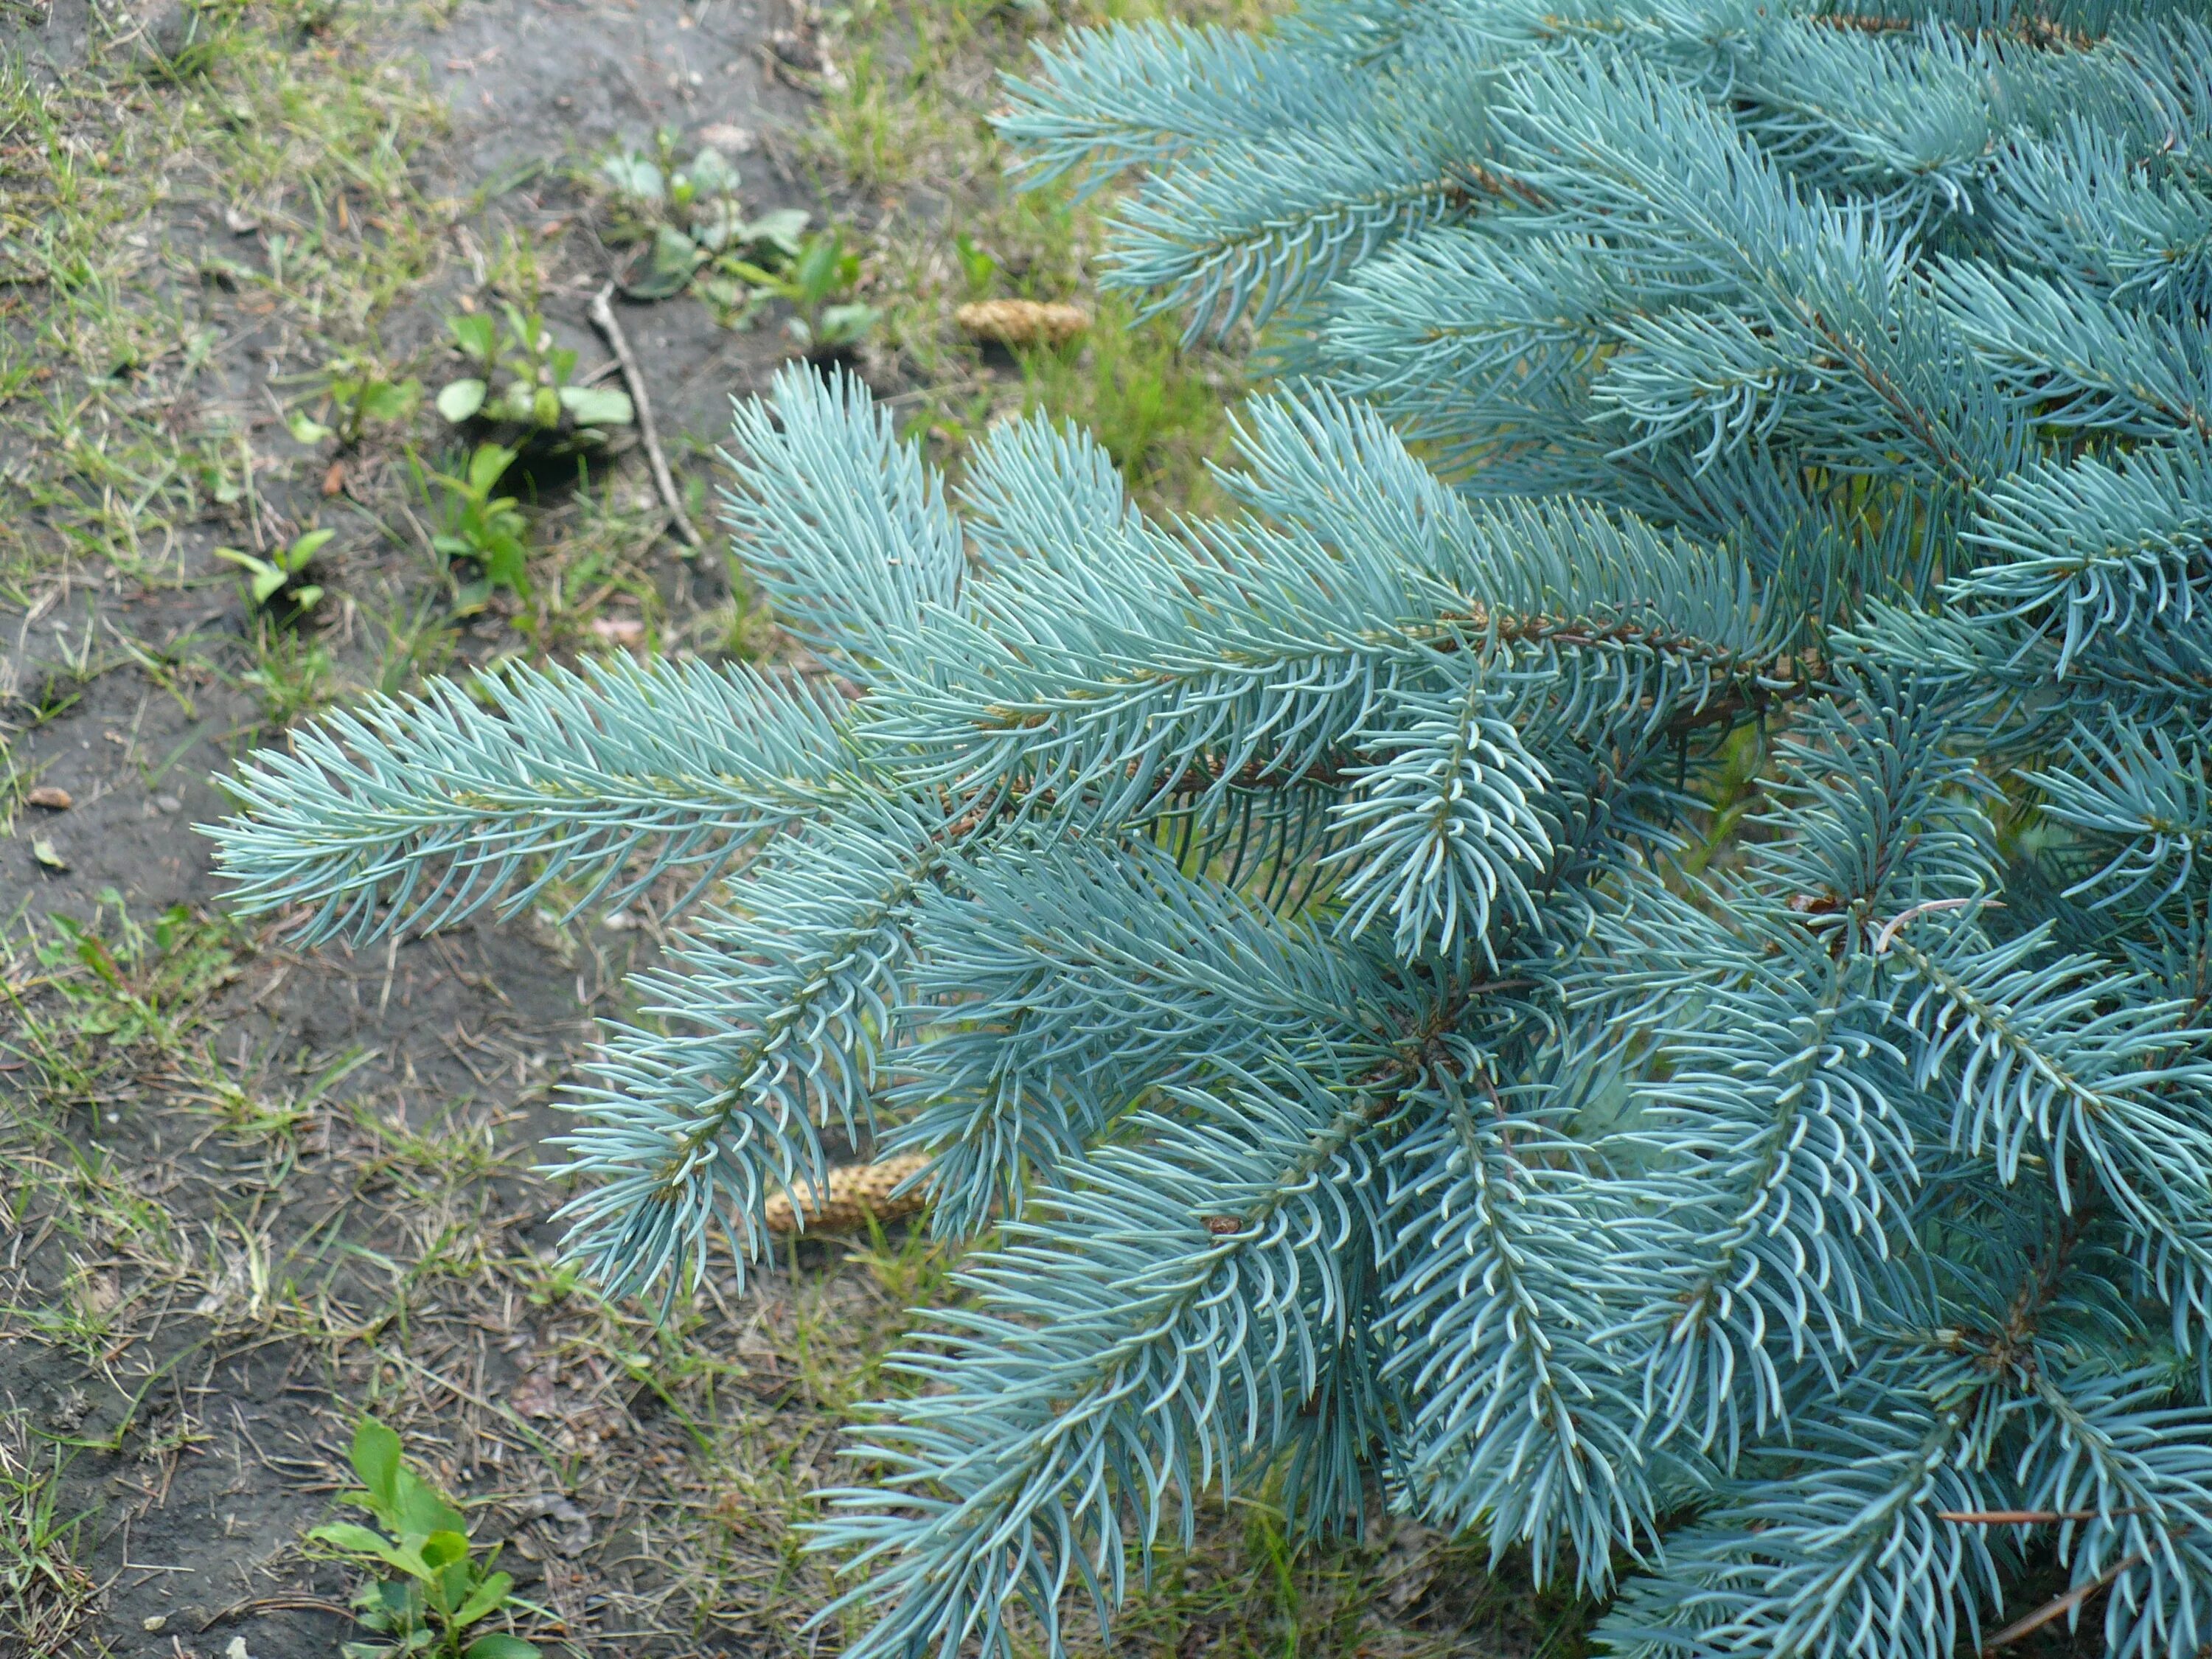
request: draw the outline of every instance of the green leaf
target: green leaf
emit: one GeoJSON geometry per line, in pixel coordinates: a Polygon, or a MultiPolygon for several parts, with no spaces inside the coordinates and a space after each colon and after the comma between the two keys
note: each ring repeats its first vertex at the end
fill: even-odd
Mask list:
{"type": "Polygon", "coordinates": [[[534,390],[532,398],[531,417],[534,424],[542,428],[550,428],[558,424],[562,409],[562,401],[556,389],[550,386],[539,386],[534,390]]]}
{"type": "Polygon", "coordinates": [[[392,1547],[386,1539],[368,1528],[355,1522],[331,1522],[312,1529],[307,1534],[311,1540],[329,1544],[337,1548],[384,1558],[389,1555],[392,1547]]]}
{"type": "Polygon", "coordinates": [[[745,224],[740,240],[749,244],[772,247],[787,258],[797,255],[802,246],[802,238],[811,215],[803,210],[790,208],[774,210],[745,224]]]}
{"type": "MultiPolygon", "coordinates": [[[[423,1602],[421,1587],[411,1579],[376,1581],[366,1585],[355,1599],[355,1604],[364,1614],[379,1613],[387,1621],[384,1628],[398,1629],[419,1623],[423,1602]]],[[[364,1617],[362,1622],[374,1622],[370,1618],[364,1617]]]]}
{"type": "Polygon", "coordinates": [[[38,838],[32,841],[31,848],[34,860],[42,866],[60,872],[65,872],[70,867],[65,859],[62,857],[50,839],[38,838]]]}
{"type": "Polygon", "coordinates": [[[369,1528],[349,1522],[334,1522],[311,1529],[307,1535],[313,1541],[323,1543],[346,1553],[370,1558],[411,1573],[414,1570],[414,1555],[369,1528]]]}
{"type": "Polygon", "coordinates": [[[235,548],[220,546],[212,550],[214,556],[256,573],[276,568],[257,556],[235,548]]]}
{"type": "Polygon", "coordinates": [[[153,934],[157,950],[165,954],[173,950],[191,926],[191,911],[184,905],[173,905],[158,918],[153,929],[153,934]]]}
{"type": "Polygon", "coordinates": [[[372,1417],[365,1417],[357,1428],[350,1449],[350,1463],[374,1502],[370,1506],[388,1522],[386,1511],[396,1509],[402,1452],[401,1442],[397,1432],[372,1417]]]}
{"type": "MultiPolygon", "coordinates": [[[[470,377],[454,380],[445,386],[437,395],[435,405],[440,415],[451,423],[458,425],[474,416],[483,406],[488,389],[486,382],[479,378],[470,377]]],[[[489,327],[489,319],[471,319],[467,320],[484,322],[489,327]]]]}
{"type": "Polygon", "coordinates": [[[293,590],[289,598],[301,611],[311,610],[318,604],[325,591],[321,585],[309,584],[293,590]]]}
{"type": "Polygon", "coordinates": [[[686,174],[700,197],[711,198],[727,195],[738,190],[740,181],[738,170],[711,146],[699,150],[686,170],[686,174]]]}
{"type": "Polygon", "coordinates": [[[996,258],[979,246],[965,231],[956,234],[955,246],[971,297],[979,298],[988,292],[1000,268],[996,258]]]}
{"type": "Polygon", "coordinates": [[[514,1582],[511,1574],[496,1571],[484,1577],[454,1613],[453,1621],[457,1626],[465,1627],[484,1617],[504,1603],[514,1582]]]}
{"type": "Polygon", "coordinates": [[[397,1503],[398,1529],[407,1537],[427,1539],[447,1535],[461,1536],[465,1549],[465,1522],[462,1515],[434,1488],[410,1473],[404,1470],[399,1474],[397,1503]]]}
{"type": "Polygon", "coordinates": [[[273,565],[266,565],[253,575],[251,583],[252,595],[256,605],[266,605],[284,586],[289,576],[285,570],[273,565]]]}
{"type": "Polygon", "coordinates": [[[829,307],[822,312],[816,334],[817,345],[848,344],[862,337],[878,319],[879,314],[874,307],[862,303],[850,303],[829,307]]]}
{"type": "Polygon", "coordinates": [[[838,274],[842,237],[835,233],[825,233],[809,239],[795,261],[790,277],[793,297],[807,307],[817,306],[836,289],[838,274]]]}
{"type": "Polygon", "coordinates": [[[512,536],[501,538],[479,552],[486,578],[497,586],[504,586],[518,593],[528,592],[526,548],[512,536]]]}
{"type": "Polygon", "coordinates": [[[665,225],[659,228],[655,234],[653,263],[656,271],[669,275],[688,276],[702,260],[700,252],[690,238],[665,225]]]}
{"type": "Polygon", "coordinates": [[[631,283],[632,292],[646,297],[670,297],[682,291],[707,256],[688,236],[664,224],[656,229],[648,272],[641,280],[631,283]]]}
{"type": "Polygon", "coordinates": [[[465,1561],[469,1552],[469,1542],[465,1534],[456,1529],[442,1528],[427,1535],[419,1547],[423,1562],[434,1571],[441,1571],[458,1562],[465,1561]]]}
{"type": "Polygon", "coordinates": [[[690,232],[692,240],[709,253],[718,253],[744,235],[744,223],[739,205],[731,198],[718,198],[712,202],[705,212],[693,218],[690,232]]]}
{"type": "Polygon", "coordinates": [[[468,314],[452,317],[447,319],[448,327],[459,348],[470,357],[479,360],[489,359],[496,345],[496,325],[493,318],[487,314],[468,314]]]}
{"type": "Polygon", "coordinates": [[[502,1632],[493,1632],[477,1638],[464,1650],[464,1659],[539,1659],[540,1650],[537,1646],[520,1638],[502,1632]]]}
{"type": "Polygon", "coordinates": [[[384,421],[394,421],[403,418],[413,410],[421,396],[422,388],[419,381],[411,378],[400,382],[380,381],[369,386],[363,394],[359,407],[364,417],[384,421]]]}
{"type": "Polygon", "coordinates": [[[102,940],[91,934],[84,934],[75,939],[75,953],[78,959],[92,969],[104,982],[112,987],[119,987],[123,981],[121,969],[102,940]]]}
{"type": "Polygon", "coordinates": [[[665,197],[665,178],[658,166],[644,158],[631,155],[610,156],[600,164],[600,174],[621,194],[640,204],[658,204],[665,197]]]}
{"type": "Polygon", "coordinates": [[[313,419],[303,411],[295,411],[286,417],[287,428],[295,441],[303,445],[317,444],[334,435],[332,428],[313,419]]]}
{"type": "Polygon", "coordinates": [[[627,393],[618,389],[567,386],[559,390],[560,403],[579,426],[615,426],[629,424],[634,419],[634,407],[627,393]]]}
{"type": "Polygon", "coordinates": [[[516,458],[517,451],[500,445],[486,443],[477,447],[471,459],[468,477],[469,491],[480,499],[487,496],[516,458]]]}
{"type": "Polygon", "coordinates": [[[296,571],[304,568],[323,547],[335,537],[335,531],[326,528],[317,528],[305,532],[293,543],[286,556],[284,562],[289,570],[296,571]]]}

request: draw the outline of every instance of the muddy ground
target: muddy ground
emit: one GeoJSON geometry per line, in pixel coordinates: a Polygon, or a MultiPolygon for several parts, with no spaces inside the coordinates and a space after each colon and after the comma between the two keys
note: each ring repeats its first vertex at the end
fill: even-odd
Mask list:
{"type": "MultiPolygon", "coordinates": [[[[542,1176],[561,1085],[666,921],[648,901],[611,918],[484,917],[431,939],[304,951],[225,915],[200,824],[224,811],[220,778],[240,754],[323,707],[495,659],[626,649],[775,657],[775,629],[721,554],[672,538],[635,447],[531,490],[532,589],[466,615],[422,544],[431,502],[409,469],[442,434],[425,412],[349,442],[315,433],[322,364],[350,351],[437,385],[447,319],[533,289],[547,329],[590,380],[610,366],[586,301],[628,264],[583,174],[609,145],[715,143],[739,165],[749,211],[798,206],[866,241],[884,312],[912,300],[911,227],[945,221],[992,70],[1052,20],[963,6],[935,63],[968,102],[915,140],[939,177],[885,171],[905,141],[839,63],[915,58],[896,15],[867,32],[765,0],[511,0],[107,10],[58,1],[0,9],[0,40],[20,60],[0,137],[0,1654],[295,1659],[337,1652],[357,1575],[305,1543],[348,1483],[343,1448],[364,1408],[384,1417],[518,1577],[514,1626],[555,1654],[833,1654],[849,1631],[805,1628],[831,1582],[791,1533],[834,1469],[837,1425],[917,1304],[945,1292],[944,1257],[907,1235],[810,1242],[741,1287],[726,1263],[667,1323],[600,1300],[556,1263],[558,1178],[542,1176]],[[297,627],[256,611],[217,545],[267,552],[315,526],[337,532],[315,567],[326,596],[297,627]]],[[[1575,1651],[1579,1621],[1407,1528],[1293,1562],[1264,1520],[1216,1527],[1117,1627],[1114,1652],[1415,1654],[1575,1651]]],[[[793,348],[775,308],[743,331],[707,297],[617,304],[693,515],[704,522],[729,398],[755,392],[793,348]]],[[[854,359],[885,395],[982,418],[1041,383],[1024,365],[919,345],[911,332],[854,359]]],[[[1146,366],[1081,358],[1053,368],[1087,419],[1143,408],[1128,444],[1165,442],[1151,394],[1098,403],[1146,366]]],[[[1046,256],[1080,263],[1081,237],[1035,213],[1002,237],[1004,281],[1041,281],[1046,256]]],[[[1218,365],[1175,394],[1213,420],[1218,365]]]]}

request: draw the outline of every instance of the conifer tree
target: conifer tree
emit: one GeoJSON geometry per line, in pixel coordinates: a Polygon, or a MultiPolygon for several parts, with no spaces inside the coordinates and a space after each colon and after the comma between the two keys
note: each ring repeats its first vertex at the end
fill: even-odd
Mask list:
{"type": "Polygon", "coordinates": [[[222,848],[248,906],[308,905],[317,934],[427,927],[568,881],[610,902],[675,870],[715,894],[579,1100],[573,1249],[617,1290],[678,1285],[714,1227],[756,1257],[766,1199],[823,1178],[826,1127],[924,1155],[936,1229],[980,1237],[960,1303],[898,1362],[915,1387],[874,1413],[817,1541],[852,1553],[868,1656],[1009,1653],[1017,1600],[1057,1650],[1072,1599],[1112,1607],[1155,1542],[1221,1492],[1254,1492],[1311,1530],[1354,1524],[1377,1499],[1610,1601],[1598,1637],[1613,1653],[1932,1659],[2063,1617],[2125,1659],[2189,1659],[2212,1643],[2212,34],[2188,5],[2104,0],[1315,0],[1262,36],[1163,24],[1077,33],[1014,88],[1005,124],[1037,174],[1124,174],[1110,274],[1206,331],[1259,328],[1282,388],[1245,408],[1225,517],[1148,517],[1085,435],[1037,417],[994,429],[951,489],[862,389],[794,369],[737,418],[727,523],[785,623],[842,681],[696,664],[520,672],[335,717],[247,768],[222,848]]]}

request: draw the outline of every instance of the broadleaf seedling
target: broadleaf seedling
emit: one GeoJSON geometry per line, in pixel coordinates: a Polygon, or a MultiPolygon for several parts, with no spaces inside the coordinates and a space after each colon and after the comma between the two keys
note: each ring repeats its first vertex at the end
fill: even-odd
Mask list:
{"type": "Polygon", "coordinates": [[[339,1502],[368,1511],[377,1527],[339,1521],[313,1528],[307,1537],[374,1575],[353,1600],[356,1621],[381,1635],[380,1642],[347,1642],[341,1650],[349,1659],[537,1659],[537,1646],[505,1631],[470,1632],[514,1605],[512,1575],[495,1569],[499,1546],[480,1553],[471,1540],[465,1518],[458,1507],[407,1466],[398,1434],[374,1418],[364,1418],[355,1434],[349,1457],[361,1488],[339,1494],[339,1502]]]}
{"type": "Polygon", "coordinates": [[[518,450],[495,443],[478,444],[461,472],[426,471],[410,454],[410,462],[419,494],[439,507],[441,527],[429,539],[453,587],[456,612],[468,616],[484,608],[495,590],[503,588],[520,595],[528,592],[528,526],[514,498],[495,494],[499,483],[518,456],[518,450]],[[474,566],[474,574],[462,574],[457,566],[474,566]]]}
{"type": "Polygon", "coordinates": [[[323,547],[331,540],[336,532],[327,529],[313,529],[264,556],[223,545],[213,550],[215,556],[240,567],[247,573],[248,588],[254,607],[268,610],[280,597],[298,614],[312,611],[325,592],[321,585],[298,581],[323,547]]]}
{"type": "Polygon", "coordinates": [[[577,353],[555,345],[538,313],[506,303],[499,319],[480,313],[449,317],[447,329],[471,372],[446,383],[436,395],[435,405],[441,416],[453,427],[509,428],[519,447],[556,453],[600,446],[608,429],[630,424],[635,415],[628,394],[617,389],[582,386],[573,382],[577,353]]]}
{"type": "Polygon", "coordinates": [[[775,271],[742,261],[726,262],[731,271],[764,292],[791,303],[795,314],[787,320],[786,327],[801,350],[811,354],[847,347],[859,341],[878,319],[879,312],[866,303],[836,297],[848,293],[860,279],[860,254],[846,246],[842,229],[835,228],[809,237],[783,270],[775,271]]]}
{"type": "Polygon", "coordinates": [[[331,405],[331,424],[326,425],[295,415],[288,423],[295,441],[310,443],[334,435],[343,447],[357,446],[370,423],[387,424],[404,421],[419,405],[422,391],[420,381],[411,377],[393,380],[372,357],[345,357],[332,361],[325,369],[325,389],[331,405]]]}
{"type": "Polygon", "coordinates": [[[728,325],[749,326],[755,308],[737,281],[740,252],[754,254],[753,264],[780,264],[799,256],[810,215],[803,209],[779,208],[750,217],[738,197],[739,169],[713,148],[702,148],[685,164],[676,166],[673,134],[657,135],[658,160],[619,151],[601,159],[594,180],[611,191],[614,241],[647,245],[642,267],[625,279],[625,289],[633,299],[669,299],[701,282],[728,325]]]}

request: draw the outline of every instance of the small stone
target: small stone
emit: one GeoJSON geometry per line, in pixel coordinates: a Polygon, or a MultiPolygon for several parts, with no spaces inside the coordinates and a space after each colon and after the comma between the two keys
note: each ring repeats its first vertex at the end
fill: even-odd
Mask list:
{"type": "Polygon", "coordinates": [[[163,813],[174,813],[182,810],[182,803],[179,798],[173,794],[163,793],[155,796],[155,804],[163,813]]]}
{"type": "Polygon", "coordinates": [[[527,1370],[518,1379],[509,1393],[509,1405],[521,1416],[538,1418],[551,1418],[557,1415],[555,1377],[550,1369],[527,1370]]]}
{"type": "Polygon", "coordinates": [[[156,1614],[147,1616],[142,1622],[142,1627],[148,1634],[158,1634],[166,1628],[168,1621],[167,1614],[156,1614]]]}
{"type": "Polygon", "coordinates": [[[66,811],[74,805],[73,797],[67,790],[57,786],[42,785],[30,790],[25,798],[29,805],[53,811],[66,811]]]}
{"type": "Polygon", "coordinates": [[[524,1520],[540,1520],[557,1523],[563,1529],[550,1540],[556,1553],[571,1558],[590,1546],[594,1534],[591,1521],[581,1507],[563,1495],[554,1493],[534,1496],[520,1500],[513,1506],[524,1520]]]}
{"type": "Polygon", "coordinates": [[[769,52],[784,64],[805,71],[820,71],[826,63],[818,44],[810,33],[793,28],[772,30],[766,35],[764,43],[769,52]]]}
{"type": "Polygon", "coordinates": [[[758,144],[758,135],[751,129],[732,123],[714,123],[702,129],[699,136],[702,143],[726,156],[740,155],[751,152],[758,144]]]}

